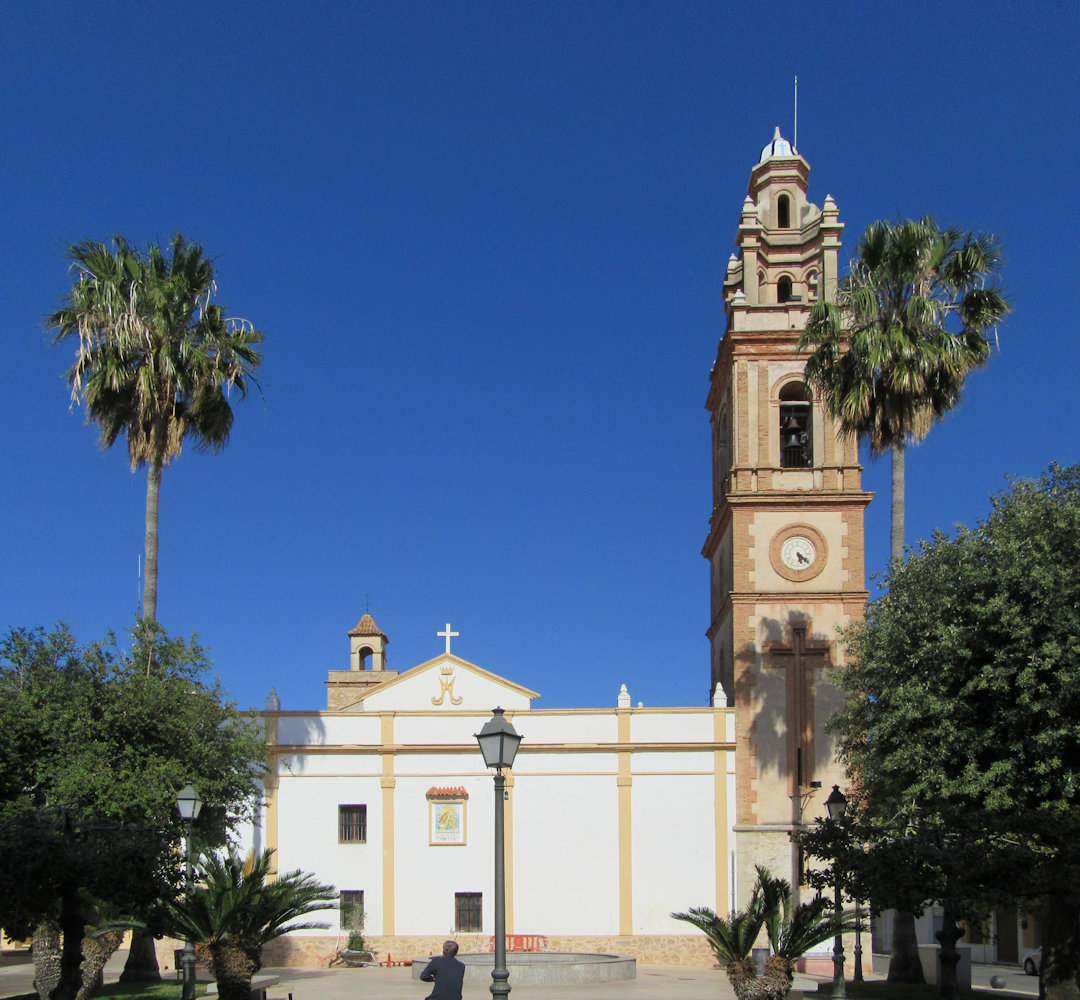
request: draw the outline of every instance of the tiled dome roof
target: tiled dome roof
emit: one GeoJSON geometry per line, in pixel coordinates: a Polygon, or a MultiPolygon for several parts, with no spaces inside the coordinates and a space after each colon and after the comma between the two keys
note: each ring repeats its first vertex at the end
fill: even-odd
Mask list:
{"type": "Polygon", "coordinates": [[[350,636],[378,636],[386,639],[385,635],[377,626],[373,618],[369,613],[365,613],[358,623],[348,634],[350,636]]]}

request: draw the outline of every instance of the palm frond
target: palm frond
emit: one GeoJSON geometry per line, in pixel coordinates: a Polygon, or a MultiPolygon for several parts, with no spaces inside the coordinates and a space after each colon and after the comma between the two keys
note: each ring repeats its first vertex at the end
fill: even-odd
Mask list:
{"type": "Polygon", "coordinates": [[[274,879],[271,868],[273,849],[244,858],[233,854],[204,857],[201,862],[199,881],[191,894],[170,906],[170,918],[177,933],[205,945],[223,941],[244,941],[257,948],[279,936],[297,930],[325,928],[325,923],[300,920],[310,913],[333,908],[338,901],[335,887],[320,883],[313,875],[298,870],[281,873],[274,879]]]}

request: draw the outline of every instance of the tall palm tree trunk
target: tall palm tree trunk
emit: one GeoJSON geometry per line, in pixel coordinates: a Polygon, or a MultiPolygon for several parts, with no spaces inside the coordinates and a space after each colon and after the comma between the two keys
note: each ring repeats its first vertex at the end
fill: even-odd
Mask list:
{"type": "MultiPolygon", "coordinates": [[[[919,957],[914,914],[894,911],[892,947],[887,979],[892,982],[924,983],[925,979],[919,957]]],[[[902,434],[893,444],[891,450],[891,514],[890,537],[890,567],[895,568],[903,563],[905,535],[905,487],[906,441],[902,434]]]]}
{"type": "Polygon", "coordinates": [[[156,621],[157,599],[159,496],[163,467],[163,463],[160,457],[155,456],[148,464],[147,485],[145,541],[145,576],[143,596],[143,618],[152,621],[156,621]]]}
{"type": "Polygon", "coordinates": [[[891,519],[890,542],[890,566],[896,566],[902,563],[904,550],[905,518],[905,473],[906,443],[902,436],[892,445],[891,454],[891,519]]]}

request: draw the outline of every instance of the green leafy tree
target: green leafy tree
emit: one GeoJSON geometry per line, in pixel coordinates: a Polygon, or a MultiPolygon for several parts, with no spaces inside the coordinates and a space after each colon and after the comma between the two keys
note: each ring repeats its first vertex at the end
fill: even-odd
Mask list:
{"type": "Polygon", "coordinates": [[[910,810],[905,814],[874,815],[875,797],[855,792],[844,820],[825,822],[792,835],[808,856],[827,862],[826,867],[807,870],[808,883],[818,888],[840,884],[848,895],[870,902],[873,910],[891,909],[916,917],[933,903],[944,907],[943,925],[937,935],[942,947],[939,989],[944,997],[958,996],[956,943],[962,935],[961,920],[970,926],[981,923],[997,905],[1014,903],[1015,857],[999,850],[996,832],[984,830],[966,814],[928,816],[923,810],[910,810]]]}
{"type": "Polygon", "coordinates": [[[246,861],[234,854],[204,857],[197,885],[191,895],[171,904],[171,917],[176,935],[201,945],[207,955],[222,1000],[250,1000],[252,977],[261,969],[261,952],[264,944],[294,930],[326,928],[327,924],[318,922],[296,922],[309,913],[336,907],[338,896],[336,888],[318,882],[314,876],[297,870],[273,876],[272,863],[273,849],[268,849],[246,861]]]}
{"type": "Polygon", "coordinates": [[[59,309],[47,318],[47,325],[56,330],[56,342],[72,339],[77,343],[75,363],[68,373],[74,402],[85,402],[88,420],[99,425],[102,447],[110,447],[124,434],[132,469],[148,466],[143,617],[151,621],[157,618],[158,532],[160,484],[164,467],[180,454],[184,441],[191,438],[199,449],[218,451],[226,445],[234,418],[228,396],[234,387],[243,398],[262,358],[255,347],[264,337],[247,321],[226,317],[224,309],[211,301],[216,289],[213,259],[204,256],[201,246],[176,235],[166,249],[153,244],[142,250],[115,236],[114,249],[88,240],[68,247],[68,254],[78,278],[59,309]]]}
{"type": "Polygon", "coordinates": [[[114,821],[80,817],[71,810],[58,808],[34,809],[16,806],[8,809],[0,825],[0,924],[15,938],[33,937],[35,972],[40,989],[46,989],[53,1000],[71,1000],[88,986],[83,974],[84,945],[87,926],[95,925],[101,906],[149,910],[171,894],[178,878],[174,859],[162,847],[165,831],[144,825],[135,826],[114,821]],[[62,950],[40,946],[53,935],[62,940],[62,950]]]}
{"type": "MultiPolygon", "coordinates": [[[[1080,951],[1080,573],[1080,467],[1053,467],[1037,481],[1019,481],[992,499],[992,511],[975,529],[960,529],[952,539],[939,532],[892,571],[887,591],[869,605],[865,619],[844,632],[849,661],[836,676],[851,698],[832,724],[838,736],[838,751],[852,778],[854,815],[870,838],[903,845],[922,866],[929,883],[924,899],[940,898],[946,905],[946,937],[965,909],[1006,897],[1043,914],[1042,992],[1055,1000],[1078,997],[1080,951]]],[[[952,961],[952,947],[943,939],[943,965],[952,961]]]]}
{"type": "Polygon", "coordinates": [[[932,218],[917,221],[875,222],[860,236],[848,276],[841,280],[836,303],[817,301],[799,341],[800,349],[811,352],[804,373],[843,432],[868,441],[872,456],[892,452],[891,562],[902,562],[904,542],[904,478],[906,442],[922,440],[932,425],[957,404],[968,372],[984,365],[992,346],[987,336],[1010,310],[1000,287],[994,283],[1002,262],[1000,246],[992,236],[939,228],[932,218]]]}
{"type": "Polygon", "coordinates": [[[69,1000],[78,989],[81,936],[103,902],[154,927],[161,920],[155,904],[177,885],[176,848],[185,829],[175,806],[175,792],[190,780],[208,803],[196,824],[199,838],[220,844],[228,827],[251,815],[265,761],[265,746],[255,718],[243,716],[226,700],[218,683],[203,680],[209,663],[197,641],[170,637],[142,624],[134,630],[131,648],[122,649],[113,637],[82,647],[64,625],[52,629],[12,629],[0,642],[0,927],[15,937],[27,937],[41,921],[58,921],[63,933],[64,962],[59,997],[69,1000]]]}

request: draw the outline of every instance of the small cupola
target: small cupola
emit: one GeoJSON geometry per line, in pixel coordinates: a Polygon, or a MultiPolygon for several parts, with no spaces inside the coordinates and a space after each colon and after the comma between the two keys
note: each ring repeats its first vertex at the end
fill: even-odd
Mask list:
{"type": "Polygon", "coordinates": [[[779,127],[777,126],[774,131],[774,135],[772,139],[763,149],[758,162],[763,163],[767,160],[774,157],[790,157],[798,155],[791,143],[782,137],[779,127]]]}
{"type": "Polygon", "coordinates": [[[382,671],[386,669],[386,647],[389,639],[378,627],[370,613],[365,613],[355,627],[349,631],[350,645],[350,671],[382,671]]]}

